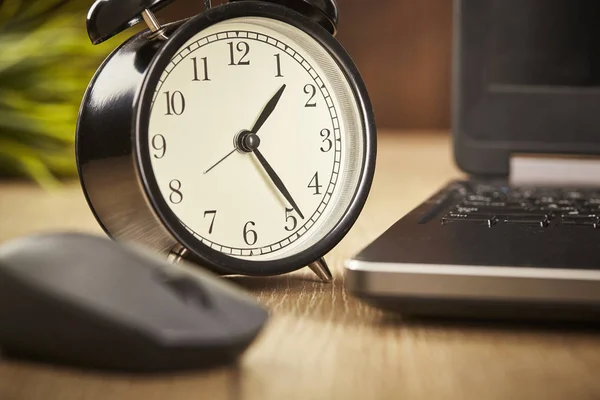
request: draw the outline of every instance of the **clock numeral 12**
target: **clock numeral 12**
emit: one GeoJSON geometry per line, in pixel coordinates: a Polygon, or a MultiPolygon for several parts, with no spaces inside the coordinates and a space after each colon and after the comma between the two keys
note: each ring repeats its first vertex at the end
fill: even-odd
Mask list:
{"type": "Polygon", "coordinates": [[[294,210],[293,208],[289,209],[287,208],[285,209],[286,213],[286,221],[287,225],[285,226],[285,230],[289,232],[291,232],[295,230],[297,226],[298,222],[297,219],[294,215],[290,215],[294,210]],[[289,226],[289,225],[291,221],[291,226],[289,226]]]}
{"type": "Polygon", "coordinates": [[[204,218],[208,217],[206,216],[211,214],[212,218],[210,225],[208,234],[212,234],[213,233],[213,229],[216,216],[217,212],[216,210],[209,210],[204,212],[204,218]]]}
{"type": "Polygon", "coordinates": [[[202,80],[199,77],[199,70],[198,61],[197,57],[191,58],[192,62],[193,60],[194,72],[194,77],[193,81],[210,81],[208,74],[208,68],[207,57],[205,57],[201,58],[203,65],[203,71],[204,71],[202,80]]]}
{"type": "Polygon", "coordinates": [[[229,66],[244,65],[250,65],[250,61],[244,59],[248,56],[250,49],[250,45],[246,42],[242,41],[237,43],[236,49],[238,53],[243,53],[243,54],[236,63],[235,57],[234,44],[233,42],[228,42],[230,49],[230,61],[229,66]]]}
{"type": "Polygon", "coordinates": [[[275,54],[274,56],[276,59],[277,75],[276,73],[275,77],[283,77],[282,73],[281,72],[281,55],[279,54],[275,54]]]}
{"type": "Polygon", "coordinates": [[[169,197],[170,202],[174,204],[180,204],[183,200],[183,194],[181,191],[182,187],[182,183],[179,180],[175,179],[171,180],[169,184],[169,188],[171,189],[171,193],[169,197]]]}
{"type": "Polygon", "coordinates": [[[312,194],[314,195],[320,195],[321,193],[320,189],[323,187],[323,186],[319,184],[319,179],[318,172],[316,172],[313,177],[309,183],[308,188],[312,188],[315,189],[315,193],[312,194]]]}
{"type": "Polygon", "coordinates": [[[186,102],[185,104],[185,99],[181,91],[176,91],[172,93],[168,91],[164,92],[166,99],[167,110],[166,115],[182,115],[185,110],[186,102]]]}
{"type": "Polygon", "coordinates": [[[257,224],[256,223],[252,221],[250,221],[245,224],[243,232],[243,237],[246,244],[250,246],[255,245],[258,239],[258,235],[257,232],[252,229],[249,228],[249,226],[253,227],[257,224]]]}

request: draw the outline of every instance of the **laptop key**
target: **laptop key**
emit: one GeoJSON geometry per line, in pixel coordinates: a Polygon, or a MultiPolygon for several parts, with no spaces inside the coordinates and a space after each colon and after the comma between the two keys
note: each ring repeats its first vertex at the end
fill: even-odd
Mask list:
{"type": "Polygon", "coordinates": [[[516,214],[518,215],[506,215],[502,217],[502,222],[509,224],[513,224],[534,225],[542,227],[547,227],[550,222],[550,218],[545,215],[528,215],[520,214],[522,215],[516,214]]]}
{"type": "Polygon", "coordinates": [[[580,215],[576,216],[572,215],[562,216],[561,223],[567,225],[584,226],[596,228],[600,228],[600,218],[595,215],[580,215]]]}
{"type": "Polygon", "coordinates": [[[470,213],[463,214],[459,213],[450,213],[442,218],[442,224],[446,224],[460,222],[466,222],[484,224],[491,228],[494,225],[498,222],[498,218],[493,215],[480,214],[470,213]]]}

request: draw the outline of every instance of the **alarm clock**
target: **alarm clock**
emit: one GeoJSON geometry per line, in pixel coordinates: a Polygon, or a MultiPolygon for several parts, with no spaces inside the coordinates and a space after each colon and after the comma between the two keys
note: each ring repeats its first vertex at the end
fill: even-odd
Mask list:
{"type": "Polygon", "coordinates": [[[376,128],[367,90],[353,61],[334,37],[339,12],[333,0],[232,1],[212,8],[207,0],[204,12],[186,20],[161,25],[154,12],[168,4],[169,0],[97,0],[88,14],[87,26],[90,39],[95,45],[144,20],[148,28],[125,41],[103,62],[86,91],[78,119],[76,148],[79,176],[88,204],[106,233],[114,239],[137,242],[175,261],[185,259],[219,274],[277,275],[308,266],[325,282],[332,277],[323,257],[343,238],[355,222],[367,198],[373,178],[376,153],[376,128]]]}

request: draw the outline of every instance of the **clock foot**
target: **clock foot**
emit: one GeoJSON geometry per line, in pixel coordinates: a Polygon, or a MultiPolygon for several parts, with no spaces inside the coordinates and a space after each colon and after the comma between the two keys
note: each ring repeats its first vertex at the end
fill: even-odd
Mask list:
{"type": "Polygon", "coordinates": [[[332,281],[333,277],[326,262],[324,258],[322,258],[309,265],[309,267],[322,281],[327,283],[332,281]]]}
{"type": "Polygon", "coordinates": [[[180,244],[176,244],[169,252],[167,259],[170,263],[177,264],[188,254],[188,250],[180,244]]]}

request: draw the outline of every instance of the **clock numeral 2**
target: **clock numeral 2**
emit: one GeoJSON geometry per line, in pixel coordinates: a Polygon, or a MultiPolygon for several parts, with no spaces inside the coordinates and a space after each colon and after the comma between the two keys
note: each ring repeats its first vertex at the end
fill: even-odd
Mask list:
{"type": "Polygon", "coordinates": [[[285,208],[286,214],[286,223],[285,230],[289,232],[291,232],[295,230],[297,226],[298,222],[296,217],[293,215],[289,215],[294,211],[293,207],[292,209],[285,208]],[[291,221],[291,225],[290,227],[290,223],[291,221]]]}
{"type": "Polygon", "coordinates": [[[182,115],[185,110],[185,99],[181,91],[176,91],[172,93],[168,91],[164,93],[166,97],[166,102],[167,110],[166,115],[182,115]]]}
{"type": "Polygon", "coordinates": [[[193,60],[194,72],[194,77],[193,81],[210,81],[208,74],[208,67],[207,58],[205,57],[201,58],[203,65],[203,77],[201,80],[199,77],[199,70],[198,61],[197,57],[191,58],[192,62],[193,60]]]}
{"type": "Polygon", "coordinates": [[[234,50],[234,42],[228,42],[230,49],[230,61],[229,66],[243,65],[250,65],[250,61],[244,59],[248,56],[250,49],[249,43],[242,41],[237,43],[234,50]],[[243,54],[236,63],[235,55],[236,51],[237,49],[237,53],[243,53],[243,54]]]}
{"type": "Polygon", "coordinates": [[[312,102],[316,94],[316,87],[312,84],[308,84],[304,86],[304,93],[311,96],[307,102],[306,101],[305,107],[316,107],[316,101],[312,102]]]}
{"type": "Polygon", "coordinates": [[[258,239],[258,236],[257,232],[252,229],[249,228],[249,226],[253,227],[256,225],[254,221],[250,221],[245,224],[243,232],[243,237],[246,244],[250,246],[255,245],[258,239]]]}
{"type": "Polygon", "coordinates": [[[175,179],[171,180],[169,184],[169,188],[171,189],[171,193],[169,197],[170,202],[174,204],[180,204],[183,200],[183,194],[181,191],[182,185],[180,181],[175,179]]]}
{"type": "Polygon", "coordinates": [[[276,73],[275,77],[283,77],[281,70],[281,55],[279,54],[275,54],[274,56],[276,59],[277,75],[276,73]]]}
{"type": "Polygon", "coordinates": [[[158,159],[162,159],[165,156],[167,147],[166,142],[166,140],[163,135],[159,134],[153,136],[151,144],[153,149],[157,151],[159,153],[155,154],[154,153],[154,158],[158,159]]]}
{"type": "Polygon", "coordinates": [[[325,153],[329,152],[332,148],[333,147],[333,143],[331,139],[330,138],[331,134],[330,130],[325,128],[321,130],[320,135],[323,139],[322,141],[325,145],[321,146],[320,150],[325,153]]]}
{"type": "Polygon", "coordinates": [[[323,186],[319,184],[319,179],[318,172],[316,172],[313,177],[309,183],[307,187],[310,188],[315,189],[315,193],[314,191],[313,195],[320,195],[321,193],[320,189],[323,187],[323,186]]]}
{"type": "Polygon", "coordinates": [[[204,212],[204,218],[208,217],[207,216],[207,215],[212,216],[212,219],[210,224],[209,231],[208,233],[211,234],[213,233],[213,229],[216,216],[217,212],[216,210],[209,210],[204,212]]]}

